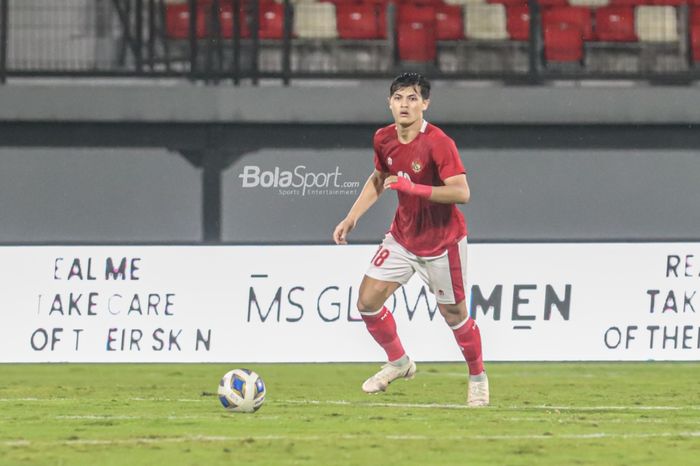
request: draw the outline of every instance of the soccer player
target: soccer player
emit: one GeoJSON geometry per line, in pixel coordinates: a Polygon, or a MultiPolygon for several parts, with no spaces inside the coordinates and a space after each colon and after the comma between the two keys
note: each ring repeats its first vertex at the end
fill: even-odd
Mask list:
{"type": "Polygon", "coordinates": [[[335,228],[333,237],[336,244],[347,244],[347,237],[363,214],[372,206],[386,189],[397,191],[398,207],[389,231],[372,259],[360,286],[357,306],[369,332],[387,354],[388,362],[378,372],[363,383],[362,388],[367,394],[385,391],[391,382],[400,378],[412,379],[416,371],[416,365],[405,352],[399,337],[393,315],[384,305],[387,299],[416,272],[436,296],[440,313],[451,328],[468,367],[469,375],[467,402],[469,406],[485,406],[489,404],[488,380],[483,367],[480,331],[474,320],[470,318],[465,301],[467,249],[467,230],[464,218],[456,205],[468,202],[470,194],[466,173],[453,140],[437,127],[424,120],[423,115],[429,106],[430,82],[418,73],[404,73],[394,79],[390,87],[389,106],[395,123],[377,130],[373,139],[375,168],[347,215],[335,228]]]}

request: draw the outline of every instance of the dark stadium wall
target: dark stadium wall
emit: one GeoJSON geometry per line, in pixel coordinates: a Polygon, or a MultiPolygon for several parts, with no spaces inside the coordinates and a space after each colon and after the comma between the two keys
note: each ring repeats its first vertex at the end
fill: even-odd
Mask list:
{"type": "MultiPolygon", "coordinates": [[[[595,241],[698,240],[700,229],[700,163],[696,131],[685,126],[473,126],[445,125],[460,147],[474,196],[465,208],[473,241],[595,241]]],[[[36,134],[16,126],[0,125],[0,140],[7,146],[0,149],[0,187],[1,243],[197,243],[202,240],[203,184],[201,170],[165,143],[196,149],[212,135],[201,128],[158,126],[134,123],[99,129],[89,125],[73,131],[57,124],[39,125],[36,134]]],[[[221,176],[221,240],[225,243],[329,243],[332,229],[347,211],[372,168],[371,136],[374,125],[355,127],[300,125],[282,129],[265,125],[243,130],[234,125],[216,130],[226,136],[222,150],[237,154],[221,176]]],[[[355,242],[375,243],[389,226],[395,201],[389,194],[363,218],[353,236],[355,242]]]]}
{"type": "Polygon", "coordinates": [[[163,149],[93,148],[0,148],[0,216],[3,220],[0,230],[0,242],[50,242],[189,241],[197,241],[201,238],[200,181],[195,170],[182,158],[163,149]]]}

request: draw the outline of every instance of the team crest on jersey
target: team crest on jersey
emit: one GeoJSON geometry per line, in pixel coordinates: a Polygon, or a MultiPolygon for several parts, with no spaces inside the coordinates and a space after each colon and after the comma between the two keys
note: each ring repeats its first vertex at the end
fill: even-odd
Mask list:
{"type": "Polygon", "coordinates": [[[391,157],[387,157],[387,163],[390,167],[393,163],[393,159],[391,157]]]}
{"type": "Polygon", "coordinates": [[[420,161],[416,160],[414,160],[411,164],[412,169],[415,173],[419,173],[423,167],[420,161]]]}

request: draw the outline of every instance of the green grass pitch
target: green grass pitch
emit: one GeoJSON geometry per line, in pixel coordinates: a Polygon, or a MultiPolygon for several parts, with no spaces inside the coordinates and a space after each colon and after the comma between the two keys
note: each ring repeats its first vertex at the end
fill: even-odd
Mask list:
{"type": "Polygon", "coordinates": [[[453,363],[419,363],[415,380],[394,382],[385,394],[369,396],[360,391],[361,382],[380,367],[376,364],[106,364],[0,365],[0,465],[233,465],[590,465],[700,465],[700,363],[647,363],[488,363],[493,406],[471,410],[465,407],[466,389],[465,365],[453,363]],[[215,393],[220,376],[233,367],[254,368],[265,380],[268,392],[264,406],[255,414],[230,414],[221,407],[215,393]]]}

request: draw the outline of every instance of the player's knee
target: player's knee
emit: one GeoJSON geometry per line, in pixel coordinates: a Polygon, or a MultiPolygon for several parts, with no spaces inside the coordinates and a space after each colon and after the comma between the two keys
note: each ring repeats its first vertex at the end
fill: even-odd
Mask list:
{"type": "Polygon", "coordinates": [[[375,300],[370,296],[367,296],[359,295],[357,303],[357,308],[359,312],[364,313],[369,313],[374,312],[381,308],[382,304],[377,305],[375,300]]]}
{"type": "Polygon", "coordinates": [[[380,290],[376,290],[369,287],[360,290],[357,303],[357,308],[359,312],[368,313],[375,312],[382,308],[385,300],[384,295],[380,290]]]}
{"type": "Polygon", "coordinates": [[[456,304],[441,304],[439,307],[441,314],[448,325],[452,326],[457,325],[462,322],[468,317],[468,313],[466,307],[461,303],[456,304]]]}

